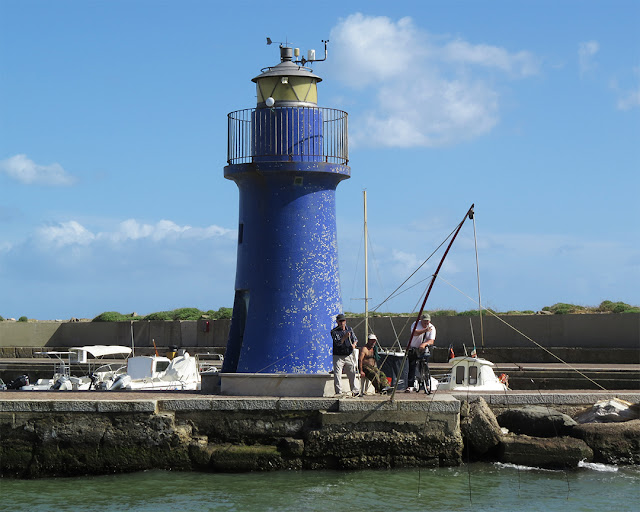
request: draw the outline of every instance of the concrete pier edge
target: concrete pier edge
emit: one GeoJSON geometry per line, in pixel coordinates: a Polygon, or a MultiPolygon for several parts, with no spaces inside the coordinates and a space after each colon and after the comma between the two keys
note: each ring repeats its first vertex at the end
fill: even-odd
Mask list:
{"type": "MultiPolygon", "coordinates": [[[[193,392],[35,392],[7,391],[0,393],[0,477],[36,478],[140,471],[151,469],[221,472],[282,470],[287,469],[348,469],[458,466],[463,463],[463,450],[467,442],[473,444],[477,438],[468,436],[468,416],[476,397],[495,413],[527,405],[545,405],[560,412],[579,411],[601,400],[617,398],[633,403],[640,403],[640,391],[617,392],[544,392],[396,394],[394,401],[380,395],[357,398],[299,397],[234,397],[193,392]]],[[[571,437],[556,437],[548,441],[522,436],[503,436],[500,446],[510,451],[497,460],[510,462],[541,448],[540,462],[574,468],[581,458],[607,463],[640,464],[636,448],[640,442],[640,419],[622,423],[581,425],[584,440],[571,437]]]]}
{"type": "Polygon", "coordinates": [[[123,398],[100,392],[63,392],[72,396],[60,396],[62,392],[40,392],[38,397],[33,397],[33,392],[3,392],[0,396],[0,412],[128,412],[188,411],[219,410],[250,411],[295,411],[330,410],[338,412],[368,411],[381,410],[439,412],[457,413],[460,409],[460,402],[469,398],[482,397],[490,405],[512,406],[531,405],[563,405],[588,406],[605,399],[616,398],[633,403],[640,403],[640,391],[580,391],[529,393],[510,392],[504,393],[437,393],[430,395],[406,395],[398,393],[394,401],[387,397],[372,396],[361,399],[354,398],[302,397],[234,397],[214,395],[180,397],[164,396],[152,398],[123,398]],[[92,394],[96,397],[84,398],[92,394]],[[79,399],[78,394],[85,395],[79,399]]]}

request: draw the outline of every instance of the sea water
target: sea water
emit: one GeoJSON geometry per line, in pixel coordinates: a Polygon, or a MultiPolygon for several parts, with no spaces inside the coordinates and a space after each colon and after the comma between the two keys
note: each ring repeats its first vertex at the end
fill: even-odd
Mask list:
{"type": "Polygon", "coordinates": [[[614,511],[618,512],[639,511],[640,468],[585,464],[576,470],[554,471],[503,464],[476,463],[453,468],[391,470],[337,471],[287,471],[235,474],[153,471],[105,476],[25,480],[0,479],[0,511],[56,512],[67,511],[81,512],[280,511],[386,511],[564,511],[614,511]]]}

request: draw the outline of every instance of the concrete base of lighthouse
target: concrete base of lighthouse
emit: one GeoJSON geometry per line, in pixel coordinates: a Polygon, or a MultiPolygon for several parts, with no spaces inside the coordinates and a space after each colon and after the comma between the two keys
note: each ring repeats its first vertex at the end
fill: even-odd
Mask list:
{"type": "MultiPolygon", "coordinates": [[[[333,375],[328,373],[322,374],[260,374],[238,373],[220,373],[207,376],[203,374],[201,388],[203,393],[212,393],[230,396],[259,396],[282,397],[331,397],[335,395],[333,379],[333,375]]],[[[342,375],[342,386],[343,392],[350,389],[347,376],[342,375]]],[[[358,377],[356,383],[360,385],[358,377]]]]}

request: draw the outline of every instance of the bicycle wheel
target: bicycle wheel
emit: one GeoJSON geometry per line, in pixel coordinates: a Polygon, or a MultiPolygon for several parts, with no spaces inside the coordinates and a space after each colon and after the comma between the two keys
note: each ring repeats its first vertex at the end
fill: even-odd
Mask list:
{"type": "Polygon", "coordinates": [[[426,394],[431,394],[431,388],[430,373],[428,363],[425,359],[422,359],[420,363],[420,379],[424,388],[426,394]]]}

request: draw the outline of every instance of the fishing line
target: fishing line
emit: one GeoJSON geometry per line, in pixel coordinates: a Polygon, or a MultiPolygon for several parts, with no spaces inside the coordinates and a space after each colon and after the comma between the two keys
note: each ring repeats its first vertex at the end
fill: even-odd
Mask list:
{"type": "MultiPolygon", "coordinates": [[[[427,435],[427,424],[429,423],[431,407],[437,393],[437,387],[431,395],[429,401],[425,417],[425,420],[423,424],[423,433],[426,438],[427,435]]],[[[421,466],[418,469],[418,497],[420,493],[421,473],[421,466]]],[[[426,382],[425,385],[426,387],[426,382]]]]}
{"type": "MultiPolygon", "coordinates": [[[[470,506],[473,506],[472,499],[471,476],[470,457],[470,445],[469,440],[467,435],[465,435],[466,440],[467,462],[468,483],[469,497],[470,506]]],[[[467,394],[466,398],[467,408],[467,421],[470,425],[471,404],[469,398],[470,389],[469,388],[469,376],[471,375],[466,375],[467,379],[467,394]]],[[[453,369],[452,371],[452,379],[453,377],[453,369]]]]}
{"type": "MultiPolygon", "coordinates": [[[[521,484],[521,478],[520,465],[516,465],[516,469],[518,477],[518,495],[520,498],[521,484]]],[[[505,398],[505,402],[507,406],[507,410],[510,411],[510,407],[508,397],[507,391],[507,387],[505,387],[504,392],[505,398]]]]}
{"type": "MultiPolygon", "coordinates": [[[[532,383],[540,396],[542,403],[545,403],[549,417],[551,418],[551,410],[547,401],[545,401],[540,389],[537,383],[530,377],[531,384],[532,383]]],[[[570,483],[568,478],[568,474],[566,469],[562,469],[565,479],[567,483],[567,495],[566,499],[569,500],[570,488],[570,483]]],[[[551,422],[554,432],[555,437],[558,438],[558,432],[556,428],[555,421],[551,420],[551,422]]]]}
{"type": "Polygon", "coordinates": [[[382,302],[373,308],[371,311],[375,311],[387,302],[391,300],[396,298],[406,292],[419,285],[434,276],[430,275],[418,281],[414,284],[408,287],[403,290],[398,292],[394,292],[389,296],[382,302]]]}
{"type": "MultiPolygon", "coordinates": [[[[504,320],[488,308],[482,307],[483,311],[488,313],[513,330],[534,344],[539,348],[553,357],[562,363],[570,369],[574,371],[604,391],[608,391],[607,389],[578,369],[572,366],[561,358],[510,324],[504,320]]],[[[469,299],[473,302],[476,303],[474,299],[450,283],[440,276],[443,281],[469,299]]]]}
{"type": "MultiPolygon", "coordinates": [[[[302,346],[278,359],[269,364],[253,373],[257,374],[261,373],[270,367],[292,356],[297,352],[301,350],[307,346],[303,345],[302,346]]],[[[252,378],[249,374],[248,376],[240,380],[240,382],[246,381],[247,380],[252,378]]],[[[278,374],[273,374],[276,375],[278,374]]]]}
{"type": "Polygon", "coordinates": [[[429,260],[446,242],[456,231],[460,227],[460,223],[452,231],[441,243],[408,277],[386,298],[383,301],[380,305],[384,304],[386,302],[414,276],[429,260]]]}

